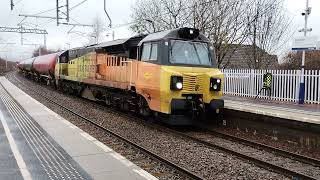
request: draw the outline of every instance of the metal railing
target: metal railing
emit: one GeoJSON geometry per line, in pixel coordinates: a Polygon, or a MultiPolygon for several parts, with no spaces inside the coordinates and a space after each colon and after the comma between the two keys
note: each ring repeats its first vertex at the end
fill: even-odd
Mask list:
{"type": "MultiPolygon", "coordinates": [[[[224,73],[224,94],[229,95],[248,97],[256,97],[259,91],[263,86],[263,75],[268,72],[272,74],[273,78],[272,83],[272,93],[270,97],[268,95],[266,91],[262,91],[262,92],[259,98],[271,98],[272,100],[287,101],[297,102],[298,101],[300,77],[301,71],[299,70],[265,70],[243,69],[225,69],[221,71],[224,73]]],[[[320,104],[320,70],[306,70],[304,75],[305,83],[305,103],[314,104],[320,104]]]]}

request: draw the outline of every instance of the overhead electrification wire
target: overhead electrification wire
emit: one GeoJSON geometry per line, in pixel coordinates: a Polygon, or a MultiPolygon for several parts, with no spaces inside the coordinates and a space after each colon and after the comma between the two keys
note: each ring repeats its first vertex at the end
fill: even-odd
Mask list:
{"type": "Polygon", "coordinates": [[[74,9],[82,4],[87,1],[89,0],[83,0],[83,1],[75,5],[68,10],[70,11],[74,9]]]}
{"type": "Polygon", "coordinates": [[[24,0],[19,0],[21,1],[17,1],[15,4],[15,7],[17,5],[22,1],[24,0]]]}
{"type": "Polygon", "coordinates": [[[50,19],[45,22],[39,25],[39,27],[43,27],[56,20],[54,19],[50,19]]]}
{"type": "MultiPolygon", "coordinates": [[[[55,8],[53,8],[37,13],[32,15],[38,15],[48,12],[56,10],[56,6],[55,8]]],[[[70,11],[75,8],[79,6],[85,2],[89,0],[83,0],[83,1],[75,5],[68,10],[70,11]]],[[[65,7],[67,5],[62,5],[64,6],[59,6],[59,8],[65,7]]],[[[23,1],[21,0],[18,2],[23,1]]]]}
{"type": "MultiPolygon", "coordinates": [[[[55,10],[57,9],[55,8],[51,8],[53,9],[49,9],[35,14],[33,15],[37,15],[41,14],[55,10]]],[[[65,6],[61,6],[58,8],[63,7],[65,6]]]]}
{"type": "MultiPolygon", "coordinates": [[[[89,0],[84,0],[79,3],[73,6],[69,9],[69,12],[77,7],[81,5],[85,2],[89,0]]],[[[38,15],[49,12],[56,10],[56,8],[52,8],[35,14],[32,15],[38,15]]],[[[52,22],[53,21],[52,19],[50,20],[45,22],[44,24],[46,25],[52,22]]],[[[60,6],[59,8],[65,7],[67,5],[62,5],[64,6],[60,6]]],[[[78,23],[79,23],[79,22],[71,18],[69,18],[78,23]]],[[[20,23],[24,21],[26,19],[23,19],[20,23]]],[[[43,26],[45,25],[40,25],[43,26]]],[[[23,0],[19,0],[21,1],[23,0]]]]}

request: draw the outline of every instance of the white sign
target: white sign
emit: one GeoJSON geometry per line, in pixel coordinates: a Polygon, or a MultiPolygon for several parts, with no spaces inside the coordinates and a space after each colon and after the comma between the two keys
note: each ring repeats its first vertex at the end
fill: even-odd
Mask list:
{"type": "Polygon", "coordinates": [[[301,37],[295,38],[293,45],[292,50],[302,51],[303,50],[316,50],[317,48],[317,37],[313,36],[308,36],[310,37],[301,37]]]}

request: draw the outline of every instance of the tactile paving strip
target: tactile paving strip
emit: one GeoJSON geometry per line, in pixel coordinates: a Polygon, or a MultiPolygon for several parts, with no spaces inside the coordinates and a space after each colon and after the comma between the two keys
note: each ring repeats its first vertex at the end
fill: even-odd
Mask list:
{"type": "Polygon", "coordinates": [[[79,167],[77,165],[72,159],[54,140],[49,137],[47,133],[42,130],[39,126],[15,101],[5,90],[1,84],[0,87],[0,97],[3,103],[6,107],[9,113],[12,117],[24,138],[27,143],[36,157],[39,161],[49,180],[53,180],[57,179],[61,180],[68,179],[92,179],[79,167]]]}

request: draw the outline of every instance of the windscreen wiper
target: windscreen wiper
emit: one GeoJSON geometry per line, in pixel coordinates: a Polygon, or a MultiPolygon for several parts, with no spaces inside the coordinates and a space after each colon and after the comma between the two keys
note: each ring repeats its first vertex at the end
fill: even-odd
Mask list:
{"type": "Polygon", "coordinates": [[[201,65],[202,64],[200,60],[200,58],[196,47],[194,43],[192,43],[194,49],[196,53],[197,59],[198,57],[199,65],[201,65]]]}

